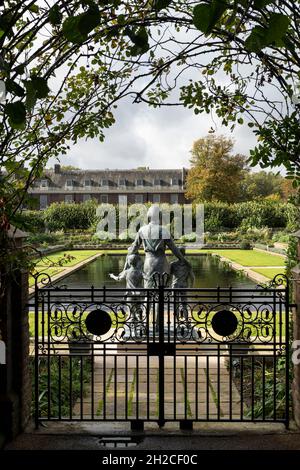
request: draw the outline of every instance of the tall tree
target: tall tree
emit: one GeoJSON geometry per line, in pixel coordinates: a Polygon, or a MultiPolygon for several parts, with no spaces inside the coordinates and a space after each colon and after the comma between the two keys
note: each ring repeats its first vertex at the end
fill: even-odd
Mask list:
{"type": "Polygon", "coordinates": [[[243,190],[242,200],[252,200],[261,198],[265,198],[272,195],[277,195],[282,198],[283,194],[282,187],[284,181],[289,181],[279,174],[275,174],[272,172],[258,171],[260,172],[251,173],[253,172],[247,174],[242,184],[243,190]]]}
{"type": "Polygon", "coordinates": [[[222,201],[231,203],[239,200],[241,196],[242,182],[244,178],[244,174],[247,170],[246,163],[246,157],[242,155],[232,155],[234,143],[232,139],[221,136],[216,136],[211,134],[194,142],[191,152],[192,156],[190,160],[191,164],[191,168],[187,175],[186,186],[186,196],[196,202],[205,201],[222,201]]]}

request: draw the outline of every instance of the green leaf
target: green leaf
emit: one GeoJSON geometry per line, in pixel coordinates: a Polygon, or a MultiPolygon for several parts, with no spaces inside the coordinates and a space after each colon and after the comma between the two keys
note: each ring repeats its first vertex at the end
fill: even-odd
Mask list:
{"type": "Polygon", "coordinates": [[[14,70],[14,72],[20,75],[24,74],[25,70],[25,68],[24,64],[19,64],[21,65],[16,66],[14,70]]]}
{"type": "Polygon", "coordinates": [[[100,18],[100,13],[98,7],[93,5],[88,10],[88,11],[80,15],[79,24],[78,23],[80,33],[87,36],[93,29],[99,25],[101,17],[100,18]]]}
{"type": "Polygon", "coordinates": [[[207,34],[209,30],[210,18],[210,6],[206,5],[198,5],[194,8],[193,15],[193,20],[194,24],[196,27],[198,29],[206,34],[207,34]]]}
{"type": "Polygon", "coordinates": [[[206,34],[210,34],[215,26],[221,18],[228,6],[221,0],[213,0],[210,5],[198,5],[194,7],[193,13],[193,17],[194,25],[201,31],[206,34]]]}
{"type": "Polygon", "coordinates": [[[253,8],[257,9],[261,9],[268,5],[275,2],[273,1],[275,0],[254,0],[253,7],[253,8]]]}
{"type": "Polygon", "coordinates": [[[154,0],[153,3],[153,8],[159,11],[160,10],[161,10],[168,7],[170,4],[172,0],[154,0]]]}
{"type": "Polygon", "coordinates": [[[21,101],[16,101],[18,102],[9,103],[5,106],[4,111],[8,118],[10,126],[15,129],[24,129],[26,125],[26,109],[24,105],[21,101]]]}
{"type": "Polygon", "coordinates": [[[16,82],[10,79],[9,78],[6,82],[6,91],[20,97],[23,97],[25,94],[25,90],[16,82]]]}
{"type": "Polygon", "coordinates": [[[87,35],[84,35],[80,32],[79,27],[79,22],[80,18],[78,16],[74,17],[70,17],[66,19],[63,23],[62,30],[63,34],[67,40],[71,42],[76,44],[80,44],[84,42],[87,38],[87,35]]]}
{"type": "Polygon", "coordinates": [[[250,35],[245,41],[245,45],[246,49],[252,52],[257,52],[261,51],[265,47],[274,44],[279,47],[283,47],[284,43],[283,39],[288,29],[290,23],[290,19],[286,15],[274,13],[272,13],[270,17],[269,23],[267,27],[255,26],[252,31],[250,35]]]}
{"type": "Polygon", "coordinates": [[[119,16],[118,14],[117,21],[120,26],[124,26],[126,23],[126,18],[124,14],[120,14],[119,16]]]}
{"type": "Polygon", "coordinates": [[[55,4],[49,11],[49,14],[48,19],[49,17],[49,22],[54,26],[58,25],[61,23],[63,15],[62,14],[58,5],[59,4],[55,4]]]}
{"type": "Polygon", "coordinates": [[[0,54],[0,70],[4,71],[5,72],[9,72],[10,70],[10,64],[6,61],[3,60],[0,54]]]}
{"type": "Polygon", "coordinates": [[[7,9],[7,12],[5,12],[1,15],[0,16],[0,29],[10,38],[14,36],[14,33],[12,25],[14,25],[14,15],[11,9],[10,13],[7,9]]]}
{"type": "Polygon", "coordinates": [[[25,81],[24,83],[26,90],[26,108],[29,110],[33,109],[35,105],[37,100],[36,91],[33,86],[32,81],[25,81]]]}
{"type": "Polygon", "coordinates": [[[39,13],[39,9],[38,5],[32,4],[34,5],[29,6],[28,10],[32,12],[37,14],[39,13]]]}
{"type": "Polygon", "coordinates": [[[268,44],[277,43],[286,33],[288,29],[290,23],[290,19],[285,15],[284,14],[272,13],[270,17],[268,29],[265,40],[267,45],[268,44]]]}
{"type": "Polygon", "coordinates": [[[36,97],[39,99],[46,98],[49,93],[50,90],[47,84],[47,80],[44,78],[36,76],[32,76],[31,79],[32,85],[36,93],[36,97]]]}
{"type": "Polygon", "coordinates": [[[266,29],[259,26],[255,26],[252,31],[251,33],[245,41],[245,47],[248,51],[253,52],[260,52],[262,48],[266,46],[265,39],[266,33],[266,29]]]}
{"type": "Polygon", "coordinates": [[[4,32],[1,28],[0,31],[0,39],[4,34],[4,32]]]}
{"type": "Polygon", "coordinates": [[[81,14],[76,16],[67,18],[63,24],[62,31],[66,39],[75,44],[80,44],[87,40],[89,34],[95,27],[99,25],[100,21],[100,14],[99,10],[97,6],[94,5],[89,8],[87,12],[81,14]]]}
{"type": "Polygon", "coordinates": [[[126,28],[126,33],[134,44],[130,51],[131,55],[135,56],[138,55],[142,54],[148,51],[149,49],[148,36],[147,31],[145,27],[141,27],[135,32],[136,31],[129,29],[131,28],[126,28]]]}

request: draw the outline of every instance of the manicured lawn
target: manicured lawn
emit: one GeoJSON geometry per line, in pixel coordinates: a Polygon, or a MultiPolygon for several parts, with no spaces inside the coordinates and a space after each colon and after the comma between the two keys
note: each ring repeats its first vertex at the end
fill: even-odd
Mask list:
{"type": "MultiPolygon", "coordinates": [[[[42,273],[46,273],[53,276],[63,271],[67,267],[72,267],[85,260],[88,259],[98,253],[100,251],[94,250],[70,250],[68,251],[61,251],[47,256],[39,259],[37,258],[36,271],[42,273]],[[74,258],[66,262],[61,266],[51,266],[52,263],[56,263],[64,257],[64,255],[70,255],[74,258]]],[[[30,275],[29,282],[29,287],[34,287],[34,277],[30,275]]]]}
{"type": "MultiPolygon", "coordinates": [[[[37,270],[41,273],[47,273],[50,277],[53,276],[54,276],[62,271],[63,271],[64,268],[62,267],[45,267],[37,266],[38,269],[37,270]]],[[[30,276],[29,279],[29,287],[33,287],[35,282],[35,278],[32,276],[30,276]]]]}
{"type": "Polygon", "coordinates": [[[253,271],[263,275],[271,279],[273,279],[277,274],[281,274],[284,273],[284,269],[276,268],[254,268],[253,271]]]}
{"type": "Polygon", "coordinates": [[[65,264],[62,266],[70,267],[75,265],[82,261],[91,257],[97,254],[100,250],[70,250],[68,251],[62,251],[52,254],[50,254],[45,257],[38,260],[37,266],[47,266],[52,262],[56,262],[60,259],[65,255],[70,255],[75,258],[69,261],[65,264]]]}
{"type": "Polygon", "coordinates": [[[225,257],[236,263],[246,266],[285,266],[285,260],[283,257],[274,255],[267,253],[261,252],[254,250],[209,250],[209,251],[225,257]]]}

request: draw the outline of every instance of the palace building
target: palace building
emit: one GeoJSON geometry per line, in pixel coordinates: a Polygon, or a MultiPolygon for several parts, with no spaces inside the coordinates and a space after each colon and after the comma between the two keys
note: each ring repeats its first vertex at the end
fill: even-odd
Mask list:
{"type": "Polygon", "coordinates": [[[29,193],[38,200],[38,208],[43,209],[55,202],[74,202],[79,203],[91,199],[97,199],[99,203],[122,204],[144,203],[148,202],[159,203],[181,204],[186,202],[184,185],[187,171],[185,168],[179,169],[158,169],[140,168],[129,170],[65,170],[59,164],[55,164],[53,169],[45,170],[44,175],[41,179],[35,181],[34,185],[30,188],[29,193]]]}

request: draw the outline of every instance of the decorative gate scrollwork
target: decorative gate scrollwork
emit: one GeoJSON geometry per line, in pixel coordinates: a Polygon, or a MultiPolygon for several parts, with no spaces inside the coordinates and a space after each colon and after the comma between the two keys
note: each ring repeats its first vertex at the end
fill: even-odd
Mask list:
{"type": "Polygon", "coordinates": [[[283,275],[276,276],[270,285],[244,289],[230,288],[172,289],[167,287],[167,276],[156,276],[154,289],[139,289],[138,293],[127,288],[75,289],[53,285],[48,274],[41,274],[36,279],[35,303],[35,411],[37,424],[43,420],[110,420],[131,421],[132,425],[140,428],[145,421],[155,421],[162,425],[167,421],[179,421],[182,427],[189,426],[194,421],[268,421],[289,423],[289,294],[287,278],[283,275]],[[285,397],[278,399],[278,383],[285,383],[285,397]]]}

